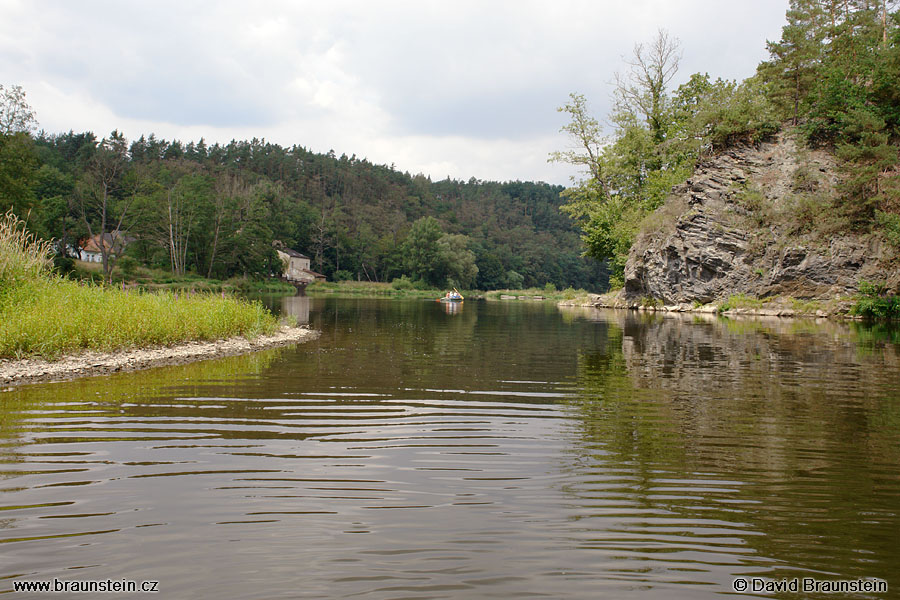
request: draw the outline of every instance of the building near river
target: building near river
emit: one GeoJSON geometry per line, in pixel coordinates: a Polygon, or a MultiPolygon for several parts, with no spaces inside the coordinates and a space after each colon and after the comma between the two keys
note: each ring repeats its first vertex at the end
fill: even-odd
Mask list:
{"type": "Polygon", "coordinates": [[[110,233],[98,234],[91,237],[82,243],[81,248],[77,254],[77,258],[85,262],[102,263],[102,255],[101,244],[106,249],[109,256],[115,257],[124,252],[125,247],[134,240],[134,238],[126,236],[117,231],[114,231],[110,233]]]}
{"type": "Polygon", "coordinates": [[[317,281],[327,281],[325,276],[310,269],[310,258],[298,252],[288,248],[276,248],[276,251],[284,266],[282,277],[291,283],[304,284],[308,284],[317,281]]]}

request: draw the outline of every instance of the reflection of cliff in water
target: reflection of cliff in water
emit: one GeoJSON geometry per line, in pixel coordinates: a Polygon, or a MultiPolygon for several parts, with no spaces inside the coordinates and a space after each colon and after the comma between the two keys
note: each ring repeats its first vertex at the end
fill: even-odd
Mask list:
{"type": "MultiPolygon", "coordinates": [[[[686,530],[708,531],[714,521],[726,536],[748,548],[747,572],[764,572],[768,576],[791,576],[812,571],[850,577],[886,577],[894,571],[893,559],[900,554],[900,541],[891,533],[898,529],[900,442],[900,355],[893,329],[797,320],[741,321],[680,315],[654,315],[620,311],[594,312],[578,316],[607,323],[607,345],[579,354],[577,411],[583,421],[582,437],[576,449],[579,463],[594,462],[596,478],[573,492],[581,501],[596,504],[598,497],[619,498],[619,505],[639,512],[618,522],[619,531],[654,531],[652,520],[663,514],[676,516],[686,530]],[[626,493],[609,488],[611,473],[632,482],[626,493]]],[[[714,553],[717,541],[695,532],[692,543],[714,553]]]]}

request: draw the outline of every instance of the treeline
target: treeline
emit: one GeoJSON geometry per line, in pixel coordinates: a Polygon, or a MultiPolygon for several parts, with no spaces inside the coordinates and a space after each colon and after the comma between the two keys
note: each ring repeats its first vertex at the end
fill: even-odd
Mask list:
{"type": "Polygon", "coordinates": [[[553,158],[581,166],[586,179],[564,192],[568,202],[563,208],[579,222],[588,254],[611,263],[613,286],[620,284],[626,258],[638,232],[652,221],[646,217],[662,204],[671,186],[687,179],[700,158],[737,143],[755,143],[769,137],[786,125],[793,126],[810,147],[830,147],[841,161],[841,182],[836,196],[815,195],[798,181],[797,193],[808,193],[806,204],[831,233],[843,230],[879,235],[900,249],[900,50],[900,15],[893,0],[792,0],[780,41],[767,43],[771,59],[760,64],[755,75],[741,82],[713,78],[699,72],[673,90],[668,86],[677,73],[681,55],[678,42],[662,31],[652,43],[637,45],[623,72],[616,75],[614,111],[607,118],[615,126],[609,137],[589,111],[584,97],[575,93],[561,111],[570,115],[570,122],[564,129],[575,141],[579,150],[555,153],[553,158]]]}
{"type": "Polygon", "coordinates": [[[333,280],[391,281],[402,277],[428,285],[486,289],[547,285],[593,289],[604,289],[607,279],[602,264],[582,257],[578,233],[572,221],[559,211],[562,187],[532,182],[435,181],[351,156],[314,153],[300,146],[287,148],[261,140],[233,141],[225,145],[161,140],[150,134],[129,142],[117,131],[100,140],[92,133],[34,134],[35,123],[20,88],[5,89],[1,118],[11,122],[0,134],[0,209],[12,208],[39,236],[54,240],[59,250],[78,247],[90,238],[106,234],[110,248],[102,247],[104,272],[110,274],[117,261],[122,266],[142,265],[222,279],[238,276],[267,277],[282,270],[272,245],[274,240],[312,257],[312,268],[333,280]],[[124,257],[117,256],[118,245],[127,240],[124,257]]]}

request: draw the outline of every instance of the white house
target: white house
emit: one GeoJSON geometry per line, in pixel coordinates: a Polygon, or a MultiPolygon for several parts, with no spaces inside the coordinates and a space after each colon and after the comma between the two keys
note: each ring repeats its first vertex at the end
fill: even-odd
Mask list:
{"type": "Polygon", "coordinates": [[[309,257],[290,249],[284,248],[276,248],[276,251],[284,266],[283,271],[283,276],[288,282],[307,284],[316,281],[325,281],[327,277],[311,270],[309,257]]]}
{"type": "MultiPolygon", "coordinates": [[[[81,260],[87,262],[102,263],[101,240],[101,235],[97,234],[89,238],[83,245],[78,257],[81,260]]],[[[125,246],[133,240],[133,238],[127,238],[117,231],[110,233],[106,233],[102,235],[103,245],[108,251],[108,255],[115,256],[124,251],[125,246]]]]}

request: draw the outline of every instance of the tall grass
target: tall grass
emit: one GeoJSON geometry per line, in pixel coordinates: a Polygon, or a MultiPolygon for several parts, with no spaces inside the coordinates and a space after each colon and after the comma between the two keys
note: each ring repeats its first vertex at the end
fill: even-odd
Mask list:
{"type": "Polygon", "coordinates": [[[0,224],[0,262],[3,266],[0,277],[0,357],[17,357],[39,355],[49,358],[82,349],[105,350],[153,345],[165,345],[192,340],[212,340],[240,335],[253,336],[274,331],[278,322],[261,304],[210,294],[144,293],[75,282],[58,278],[49,272],[49,245],[26,234],[14,216],[7,214],[0,224]]]}
{"type": "Polygon", "coordinates": [[[0,218],[0,287],[8,287],[23,282],[37,279],[50,265],[50,243],[39,239],[25,230],[24,224],[10,211],[0,218]]]}

